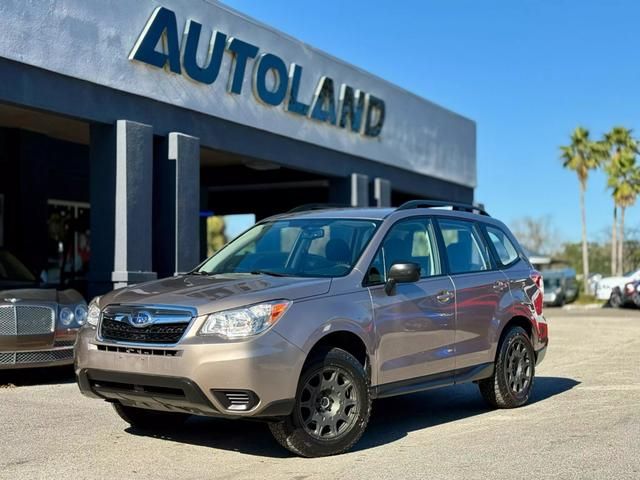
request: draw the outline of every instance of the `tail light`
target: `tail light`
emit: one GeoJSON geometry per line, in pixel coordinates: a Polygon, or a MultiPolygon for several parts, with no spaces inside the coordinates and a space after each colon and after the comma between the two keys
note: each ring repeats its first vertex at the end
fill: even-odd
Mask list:
{"type": "Polygon", "coordinates": [[[541,273],[537,271],[533,271],[530,275],[530,277],[534,282],[538,290],[530,297],[533,303],[535,311],[538,315],[542,315],[544,296],[544,288],[543,277],[541,273]]]}

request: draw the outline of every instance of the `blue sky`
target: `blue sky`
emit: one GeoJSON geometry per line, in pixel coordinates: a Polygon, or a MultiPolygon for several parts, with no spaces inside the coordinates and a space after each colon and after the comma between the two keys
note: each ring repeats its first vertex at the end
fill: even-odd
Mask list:
{"type": "MultiPolygon", "coordinates": [[[[555,0],[487,0],[483,1],[459,0],[382,2],[359,0],[326,0],[322,2],[227,0],[228,5],[316,47],[477,121],[478,186],[475,199],[484,203],[491,214],[509,223],[525,214],[533,216],[551,215],[562,240],[578,240],[580,236],[578,182],[573,173],[564,171],[558,158],[558,146],[567,142],[572,129],[579,124],[586,126],[596,138],[613,125],[621,124],[640,132],[640,67],[638,29],[640,22],[640,1],[555,0]]],[[[586,202],[590,237],[601,240],[611,224],[612,203],[603,174],[593,174],[589,182],[586,202]]],[[[640,207],[636,206],[627,213],[628,225],[640,228],[640,207]]]]}

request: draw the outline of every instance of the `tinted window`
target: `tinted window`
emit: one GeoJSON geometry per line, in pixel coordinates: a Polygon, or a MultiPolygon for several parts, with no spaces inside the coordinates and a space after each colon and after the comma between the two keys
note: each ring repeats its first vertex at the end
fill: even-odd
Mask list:
{"type": "Polygon", "coordinates": [[[397,222],[388,232],[371,265],[368,274],[368,282],[373,284],[385,282],[390,268],[394,263],[415,263],[421,266],[421,279],[440,274],[440,265],[434,240],[433,226],[428,219],[410,219],[397,222]]]}
{"type": "Polygon", "coordinates": [[[35,278],[31,272],[15,257],[7,251],[0,250],[0,280],[20,281],[29,282],[35,282],[35,278]]]}
{"type": "Polygon", "coordinates": [[[231,242],[207,261],[199,271],[211,274],[265,272],[288,276],[319,277],[332,277],[346,275],[353,267],[378,226],[378,222],[367,220],[329,219],[296,219],[267,222],[258,224],[231,242]]]}
{"type": "Polygon", "coordinates": [[[450,272],[454,274],[461,273],[476,272],[490,269],[490,265],[488,260],[489,256],[473,223],[464,221],[444,219],[438,221],[445,244],[450,272]]]}
{"type": "Polygon", "coordinates": [[[486,226],[487,234],[493,245],[500,260],[503,265],[509,265],[518,258],[518,253],[515,247],[503,231],[495,227],[490,226],[486,226]]]}

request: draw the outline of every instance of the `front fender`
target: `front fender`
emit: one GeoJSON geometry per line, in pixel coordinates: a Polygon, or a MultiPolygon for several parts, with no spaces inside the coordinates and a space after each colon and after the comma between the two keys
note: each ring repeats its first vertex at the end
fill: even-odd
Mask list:
{"type": "MultiPolygon", "coordinates": [[[[294,302],[287,313],[274,327],[277,332],[308,355],[312,348],[323,338],[332,333],[343,331],[349,332],[359,337],[364,344],[372,365],[375,365],[375,329],[372,306],[370,297],[366,289],[338,295],[312,298],[294,302]]],[[[375,368],[372,374],[372,385],[377,382],[375,368]]]]}

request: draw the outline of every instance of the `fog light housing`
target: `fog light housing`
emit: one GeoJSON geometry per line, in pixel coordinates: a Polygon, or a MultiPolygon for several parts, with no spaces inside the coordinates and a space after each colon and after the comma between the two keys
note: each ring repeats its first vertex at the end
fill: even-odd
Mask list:
{"type": "Polygon", "coordinates": [[[249,390],[211,390],[216,399],[226,410],[239,412],[248,411],[252,409],[258,404],[259,400],[256,394],[249,390]]]}

